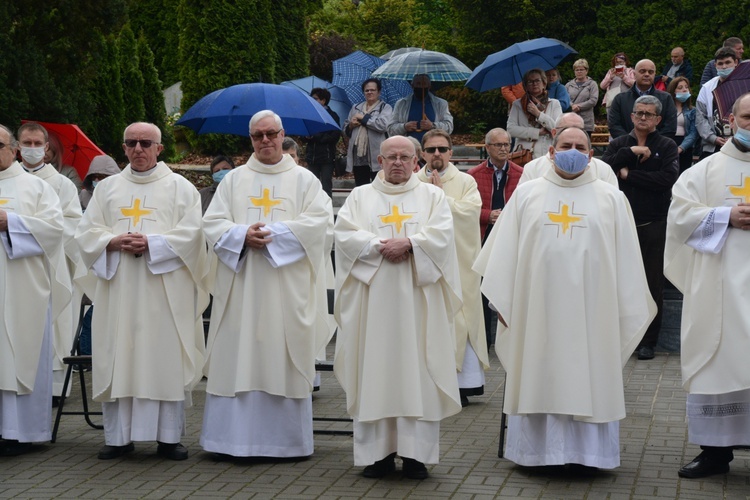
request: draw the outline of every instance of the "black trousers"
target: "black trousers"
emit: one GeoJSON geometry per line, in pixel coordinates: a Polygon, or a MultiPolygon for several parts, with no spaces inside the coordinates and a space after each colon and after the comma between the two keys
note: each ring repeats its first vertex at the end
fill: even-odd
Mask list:
{"type": "Polygon", "coordinates": [[[639,346],[656,347],[662,322],[663,304],[663,294],[665,278],[663,274],[664,258],[664,251],[666,236],[666,220],[664,221],[656,221],[636,227],[646,276],[650,293],[657,306],[657,313],[648,328],[639,346]]]}
{"type": "Polygon", "coordinates": [[[353,172],[355,180],[355,186],[359,186],[371,183],[377,175],[378,171],[372,171],[370,165],[353,165],[353,172]]]}
{"type": "Polygon", "coordinates": [[[332,198],[332,182],[334,167],[334,161],[329,162],[311,163],[308,166],[309,170],[318,177],[322,185],[323,190],[332,198]]]}

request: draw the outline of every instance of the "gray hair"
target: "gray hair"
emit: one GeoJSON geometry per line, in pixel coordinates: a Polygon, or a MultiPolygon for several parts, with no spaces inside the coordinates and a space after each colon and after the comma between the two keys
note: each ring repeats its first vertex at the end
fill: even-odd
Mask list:
{"type": "Polygon", "coordinates": [[[583,118],[578,114],[574,112],[568,112],[563,114],[555,121],[555,128],[561,130],[572,126],[574,127],[583,129],[585,124],[583,118]],[[577,125],[565,125],[565,123],[572,120],[576,121],[577,125]]]}
{"type": "Polygon", "coordinates": [[[131,127],[139,125],[145,125],[150,127],[156,132],[157,136],[156,143],[161,143],[162,133],[158,126],[152,123],[148,122],[134,122],[127,126],[123,132],[123,141],[125,141],[128,132],[131,127]]]}
{"type": "Polygon", "coordinates": [[[485,144],[490,144],[492,135],[499,133],[503,133],[507,135],[508,139],[508,142],[512,143],[512,138],[509,132],[506,130],[502,128],[497,127],[490,130],[486,133],[485,138],[485,144]]]}
{"type": "Polygon", "coordinates": [[[253,115],[250,120],[249,125],[249,130],[251,131],[254,125],[255,125],[261,120],[267,117],[272,117],[276,124],[279,129],[283,129],[282,121],[279,115],[270,110],[261,110],[253,115]]]}
{"type": "Polygon", "coordinates": [[[287,135],[283,140],[282,143],[282,151],[292,151],[290,150],[298,151],[298,145],[296,141],[287,135]]]}
{"type": "Polygon", "coordinates": [[[9,147],[13,148],[17,148],[18,146],[18,142],[15,137],[11,129],[4,125],[0,124],[0,129],[5,130],[7,133],[9,137],[9,147]]]}
{"type": "Polygon", "coordinates": [[[634,113],[635,108],[638,104],[649,105],[655,105],[655,110],[657,115],[661,115],[662,109],[662,105],[658,98],[654,96],[650,95],[644,95],[638,98],[637,98],[634,104],[633,109],[634,113]]]}

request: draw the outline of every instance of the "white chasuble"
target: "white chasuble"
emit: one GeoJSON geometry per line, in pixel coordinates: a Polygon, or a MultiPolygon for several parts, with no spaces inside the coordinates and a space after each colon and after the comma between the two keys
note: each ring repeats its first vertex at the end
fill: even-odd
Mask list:
{"type": "MultiPolygon", "coordinates": [[[[44,167],[29,173],[42,179],[52,186],[60,201],[64,223],[63,241],[66,260],[66,268],[71,279],[75,277],[77,269],[82,264],[78,247],[74,240],[75,231],[82,215],[82,211],[77,188],[72,181],[57,171],[53,165],[45,163],[44,167]]],[[[54,394],[59,395],[62,389],[65,368],[62,359],[70,353],[79,311],[79,307],[83,293],[79,287],[74,286],[74,293],[69,303],[66,313],[59,316],[54,323],[54,334],[53,339],[54,351],[53,368],[55,372],[54,389],[54,394]]]]}
{"type": "Polygon", "coordinates": [[[230,171],[218,187],[212,202],[204,217],[204,229],[209,245],[222,260],[216,266],[213,308],[209,333],[207,362],[203,373],[208,377],[207,392],[216,396],[233,397],[243,392],[258,391],[288,398],[310,398],[315,374],[315,357],[330,339],[330,328],[324,315],[319,313],[318,301],[322,299],[321,287],[324,282],[317,277],[323,271],[325,253],[330,251],[330,238],[326,246],[326,235],[332,225],[331,202],[314,175],[300,167],[286,154],[277,165],[264,165],[252,155],[247,164],[230,171]],[[259,221],[275,233],[264,250],[244,248],[244,238],[248,228],[259,221]]]}
{"type": "Polygon", "coordinates": [[[455,336],[453,319],[461,306],[461,287],[454,243],[453,222],[443,190],[422,182],[414,175],[402,185],[386,183],[381,172],[371,184],[355,188],[339,212],[334,231],[336,254],[336,296],[334,313],[339,325],[334,366],[336,376],[347,394],[347,410],[360,424],[393,417],[409,417],[421,421],[435,422],[461,411],[456,373],[455,336]],[[404,262],[392,263],[380,255],[381,239],[408,237],[412,242],[413,254],[404,262]]]}
{"type": "Polygon", "coordinates": [[[93,375],[94,399],[103,402],[132,397],[160,401],[184,401],[190,405],[190,391],[201,378],[205,351],[201,314],[208,303],[204,283],[207,270],[206,245],[201,228],[200,195],[185,177],[172,173],[166,164],[159,162],[156,167],[141,175],[134,173],[128,165],[120,175],[108,177],[99,183],[75,234],[85,266],[94,270],[98,277],[93,301],[95,305],[92,323],[93,375]],[[144,255],[106,251],[107,244],[114,236],[130,232],[148,235],[149,249],[144,255]]]}
{"type": "MultiPolygon", "coordinates": [[[[480,290],[480,275],[471,268],[481,248],[481,236],[479,222],[481,207],[481,197],[473,177],[458,170],[453,164],[449,163],[441,179],[443,184],[442,188],[448,202],[453,220],[455,243],[461,282],[463,305],[455,318],[456,342],[456,361],[458,369],[462,371],[468,341],[481,364],[481,369],[485,370],[489,368],[485,329],[480,290]]],[[[425,166],[417,175],[422,182],[429,182],[425,166]]],[[[484,384],[480,383],[469,387],[477,387],[484,384]]]]}
{"type": "Polygon", "coordinates": [[[3,319],[0,323],[0,390],[13,392],[22,395],[30,394],[35,386],[38,365],[48,316],[44,313],[51,307],[49,319],[53,322],[63,314],[70,301],[71,287],[65,264],[63,249],[63,219],[59,201],[52,188],[45,182],[25,172],[17,162],[0,172],[0,207],[8,213],[9,230],[2,235],[3,243],[0,252],[0,305],[3,319]],[[22,243],[26,238],[30,239],[29,244],[22,243]]]}
{"type": "Polygon", "coordinates": [[[750,204],[750,153],[740,152],[730,140],[719,151],[684,172],[673,187],[673,199],[668,215],[665,254],[665,276],[684,294],[681,328],[681,356],[683,387],[691,394],[717,395],[750,389],[750,371],[748,367],[748,354],[750,350],[750,309],[747,298],[750,269],[748,254],[750,247],[750,233],[719,223],[715,209],[734,206],[741,202],[750,204]],[[723,245],[719,245],[714,252],[702,250],[703,243],[712,239],[719,231],[725,231],[723,245]],[[695,234],[697,229],[703,225],[702,234],[695,234]]]}
{"type": "Polygon", "coordinates": [[[570,415],[576,421],[600,423],[623,419],[625,414],[622,368],[635,348],[655,313],[655,307],[648,291],[630,206],[620,191],[595,177],[590,168],[575,180],[564,180],[551,169],[544,177],[525,183],[516,190],[475,265],[484,277],[482,290],[508,325],[498,324],[496,351],[507,373],[503,412],[513,415],[548,414],[570,415]]]}

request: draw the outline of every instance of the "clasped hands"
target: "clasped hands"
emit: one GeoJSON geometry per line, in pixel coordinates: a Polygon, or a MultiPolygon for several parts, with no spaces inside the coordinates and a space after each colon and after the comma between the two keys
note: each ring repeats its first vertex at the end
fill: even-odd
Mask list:
{"type": "Polygon", "coordinates": [[[123,233],[118,235],[111,239],[106,248],[109,251],[119,251],[140,256],[148,250],[148,239],[146,235],[137,232],[135,233],[123,233]]]}
{"type": "Polygon", "coordinates": [[[738,228],[744,230],[750,229],[750,203],[740,203],[737,205],[732,207],[731,209],[729,222],[732,227],[738,228]]]}
{"type": "Polygon", "coordinates": [[[410,254],[409,250],[413,249],[409,238],[391,238],[380,240],[383,245],[379,250],[382,256],[392,263],[399,263],[408,259],[410,254]]]}
{"type": "Polygon", "coordinates": [[[414,132],[418,130],[425,131],[431,130],[433,127],[433,122],[428,119],[424,119],[420,121],[410,121],[405,123],[404,127],[407,132],[414,132]]]}
{"type": "Polygon", "coordinates": [[[254,249],[261,249],[271,242],[271,231],[261,229],[266,225],[261,222],[257,222],[249,227],[245,237],[245,246],[254,249]]]}

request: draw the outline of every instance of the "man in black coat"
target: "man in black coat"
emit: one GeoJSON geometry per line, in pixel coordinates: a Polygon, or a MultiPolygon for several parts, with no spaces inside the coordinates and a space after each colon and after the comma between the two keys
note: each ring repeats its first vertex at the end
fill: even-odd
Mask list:
{"type": "Polygon", "coordinates": [[[679,175],[678,149],[676,143],[658,132],[658,126],[662,119],[661,101],[656,96],[646,95],[636,99],[631,118],[635,125],[631,132],[612,140],[601,159],[612,166],[618,178],[620,188],[628,199],[632,208],[649,289],[658,308],[657,314],[647,330],[637,350],[638,359],[652,359],[661,326],[664,282],[663,268],[667,213],[670,205],[671,189],[679,175]]]}

